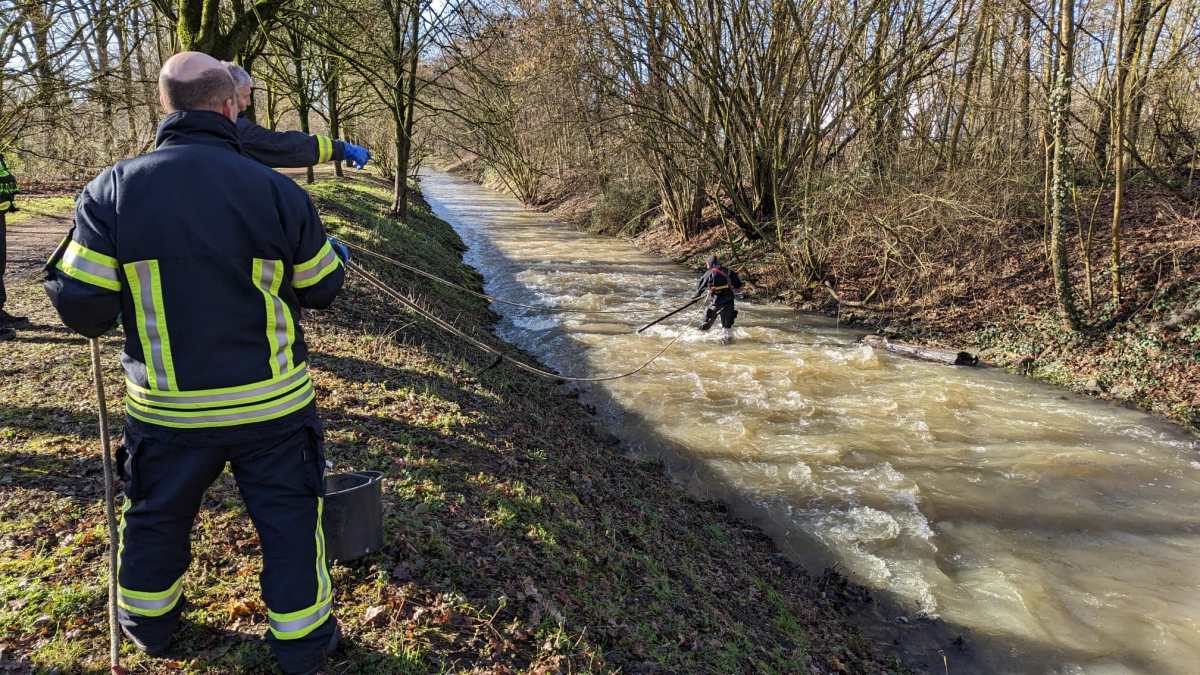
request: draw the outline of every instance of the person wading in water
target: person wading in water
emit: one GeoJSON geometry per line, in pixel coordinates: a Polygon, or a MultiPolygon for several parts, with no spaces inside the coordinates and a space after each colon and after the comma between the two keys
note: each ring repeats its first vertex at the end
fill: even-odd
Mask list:
{"type": "Polygon", "coordinates": [[[723,329],[722,344],[729,344],[732,340],[732,327],[738,313],[735,307],[735,291],[741,288],[743,284],[736,272],[721,265],[715,255],[707,258],[707,270],[697,285],[696,297],[708,290],[709,298],[703,321],[698,327],[702,332],[710,329],[719,315],[723,329]]]}

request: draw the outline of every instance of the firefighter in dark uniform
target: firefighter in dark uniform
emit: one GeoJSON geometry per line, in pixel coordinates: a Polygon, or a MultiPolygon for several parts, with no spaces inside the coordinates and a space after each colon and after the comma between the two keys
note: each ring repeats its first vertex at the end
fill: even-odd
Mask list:
{"type": "Polygon", "coordinates": [[[363,147],[321,135],[311,135],[298,131],[284,132],[272,131],[256,124],[241,114],[251,105],[253,81],[250,75],[236,63],[224,62],[237,88],[238,115],[237,124],[243,154],[267,166],[277,168],[303,168],[331,161],[345,161],[361,170],[370,159],[370,152],[363,147]]]}
{"type": "Polygon", "coordinates": [[[735,307],[735,291],[741,288],[743,284],[736,272],[721,266],[716,256],[710,256],[707,261],[707,269],[697,285],[696,297],[707,291],[709,295],[704,318],[699,328],[703,332],[711,328],[719,315],[723,330],[722,342],[729,343],[732,339],[732,327],[738,313],[735,307]]]}
{"type": "Polygon", "coordinates": [[[124,486],[118,549],[118,602],[121,627],[137,646],[152,655],[164,655],[183,608],[190,557],[190,532],[206,489],[230,463],[264,552],[260,588],[268,610],[268,641],[284,673],[317,673],[338,641],[322,528],[324,451],[300,317],[301,308],[325,309],[344,284],[344,246],[328,239],[308,194],[286,177],[239,154],[234,83],[219,61],[198,52],[184,52],[169,59],[160,73],[160,97],[168,113],[158,128],[155,151],[105,169],[78,197],[73,229],[47,265],[46,289],[65,325],[88,337],[100,336],[121,320],[125,334],[126,419],[124,448],[118,459],[124,486]]]}
{"type": "Polygon", "coordinates": [[[13,316],[3,309],[7,299],[3,276],[6,269],[6,222],[7,214],[17,211],[15,200],[19,190],[16,180],[7,166],[4,156],[0,153],[0,341],[11,339],[16,335],[13,328],[28,324],[28,319],[24,317],[13,316]]]}

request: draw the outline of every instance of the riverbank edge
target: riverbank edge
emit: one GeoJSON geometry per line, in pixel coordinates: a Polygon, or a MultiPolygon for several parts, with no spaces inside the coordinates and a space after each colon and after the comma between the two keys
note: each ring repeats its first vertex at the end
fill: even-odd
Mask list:
{"type": "MultiPolygon", "coordinates": [[[[868,593],[832,573],[813,577],[780,557],[768,537],[715,502],[693,500],[656,464],[630,460],[599,431],[582,406],[555,384],[499,369],[475,377],[485,360],[403,315],[353,281],[330,315],[306,317],[311,363],[327,428],[327,455],[337,470],[383,469],[388,542],[383,552],[334,568],[339,620],[347,637],[332,672],[422,672],[473,668],[493,672],[573,670],[583,672],[902,672],[904,668],[850,625],[848,616],[871,603],[868,593]]],[[[0,664],[72,672],[103,672],[103,534],[94,423],[84,343],[59,327],[31,269],[13,283],[11,309],[35,321],[0,353],[1,453],[12,470],[0,501],[0,664]]],[[[257,599],[257,544],[231,480],[224,476],[210,491],[195,530],[194,562],[186,586],[191,605],[172,660],[151,660],[127,651],[126,663],[145,672],[170,672],[182,667],[212,672],[264,672],[272,662],[260,640],[265,609],[257,599]]],[[[463,243],[418,200],[410,223],[401,226],[378,215],[387,204],[386,188],[364,180],[349,185],[325,180],[310,188],[331,232],[479,290],[479,274],[462,263],[463,243]]],[[[379,267],[380,276],[483,335],[496,319],[481,300],[419,283],[379,267]]],[[[120,411],[119,337],[104,338],[109,409],[120,411]]]]}
{"type": "MultiPolygon", "coordinates": [[[[942,350],[965,351],[979,357],[981,366],[996,367],[1091,398],[1152,414],[1200,437],[1200,324],[1185,324],[1179,332],[1191,337],[1190,347],[1175,334],[1164,334],[1160,327],[1169,317],[1180,316],[1200,306],[1200,278],[1153,307],[1153,317],[1124,324],[1119,331],[1103,337],[1065,331],[1054,308],[1041,307],[1037,312],[959,323],[923,320],[919,312],[899,317],[862,307],[842,305],[826,289],[815,286],[803,287],[791,283],[783,266],[752,258],[743,262],[754,271],[748,277],[769,282],[748,285],[754,299],[788,305],[797,311],[835,319],[848,328],[870,332],[894,340],[942,350]]],[[[593,217],[600,195],[565,183],[549,192],[555,195],[544,206],[531,207],[573,227],[595,234],[624,238],[648,253],[690,268],[701,269],[708,255],[717,255],[726,261],[736,257],[718,228],[710,228],[684,242],[660,222],[651,219],[647,228],[632,238],[612,231],[613,225],[595,225],[593,217]]],[[[483,177],[487,172],[479,161],[443,162],[440,169],[506,193],[503,184],[483,177]]]]}

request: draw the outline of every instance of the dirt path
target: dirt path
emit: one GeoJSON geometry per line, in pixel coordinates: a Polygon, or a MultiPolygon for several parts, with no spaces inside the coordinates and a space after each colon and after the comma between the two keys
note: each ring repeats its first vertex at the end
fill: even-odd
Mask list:
{"type": "Polygon", "coordinates": [[[69,212],[59,215],[45,215],[39,214],[7,226],[8,266],[7,274],[20,277],[36,273],[41,267],[54,248],[59,243],[69,230],[72,220],[71,214],[69,212]]]}

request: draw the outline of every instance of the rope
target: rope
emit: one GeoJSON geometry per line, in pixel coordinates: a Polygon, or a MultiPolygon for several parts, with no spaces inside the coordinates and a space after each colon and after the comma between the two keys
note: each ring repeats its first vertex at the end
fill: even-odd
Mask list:
{"type": "Polygon", "coordinates": [[[356,263],[349,262],[346,267],[361,276],[367,283],[405,307],[449,333],[467,342],[478,349],[510,363],[523,371],[546,378],[574,382],[599,382],[615,380],[635,375],[648,367],[678,341],[682,334],[675,336],[671,341],[648,360],[633,370],[618,374],[593,377],[581,377],[565,376],[530,365],[506,354],[463,331],[447,321],[425,310],[414,302],[380,280],[356,263]]]}
{"type": "Polygon", "coordinates": [[[349,248],[368,255],[420,276],[488,301],[547,314],[594,314],[625,315],[658,311],[657,309],[630,310],[594,310],[567,308],[558,308],[530,305],[504,300],[488,294],[478,292],[464,286],[442,278],[391,257],[376,252],[361,246],[339,239],[340,242],[349,248]]]}

